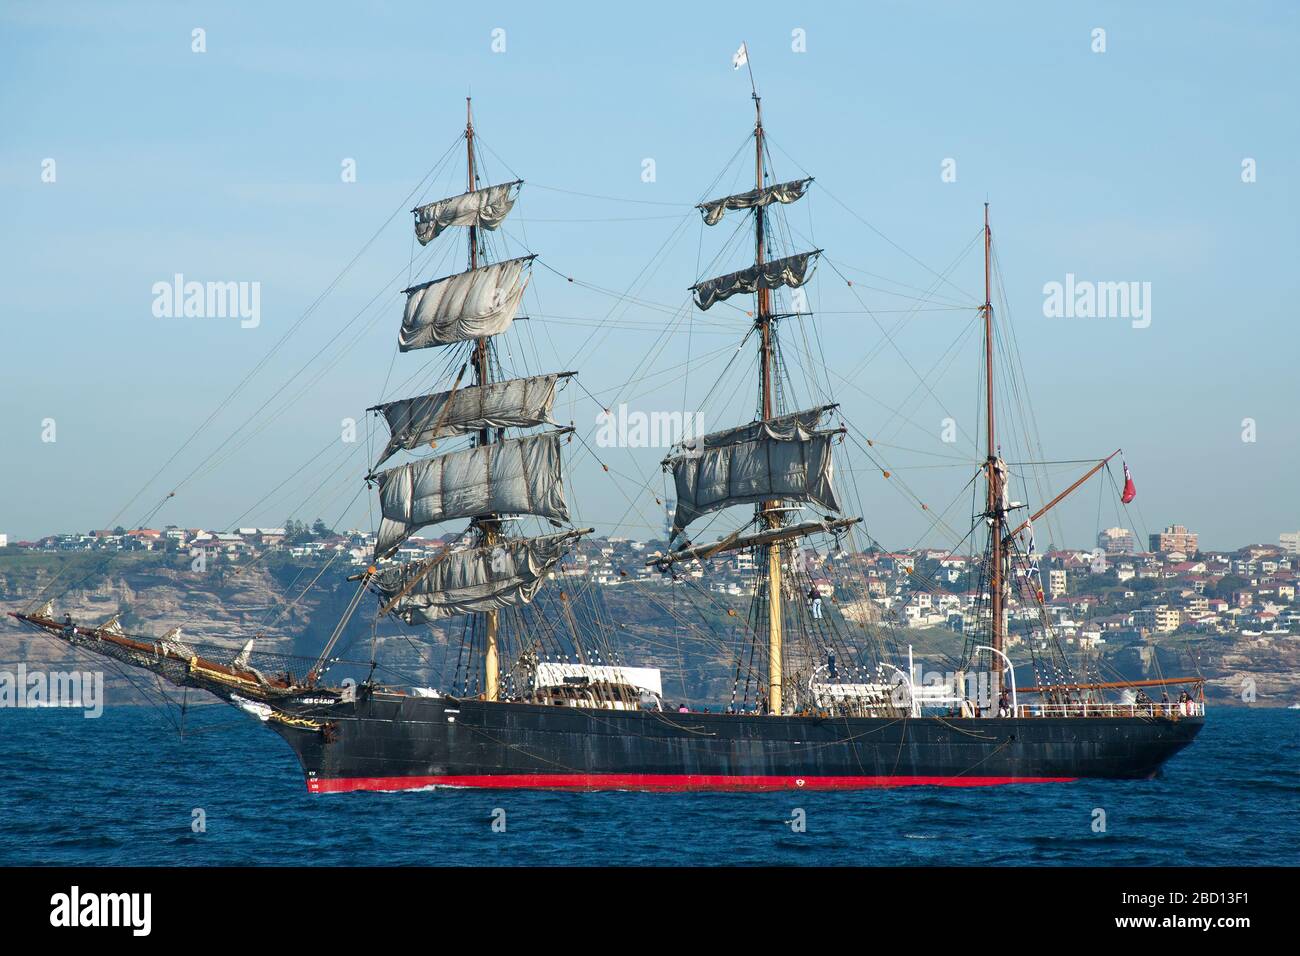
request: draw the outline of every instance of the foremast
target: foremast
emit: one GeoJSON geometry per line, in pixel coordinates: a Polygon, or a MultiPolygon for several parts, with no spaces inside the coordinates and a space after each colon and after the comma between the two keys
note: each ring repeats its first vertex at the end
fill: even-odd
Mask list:
{"type": "MultiPolygon", "coordinates": [[[[499,701],[499,678],[500,670],[498,640],[499,620],[497,609],[483,611],[485,641],[484,660],[484,696],[489,701],[499,701]]],[[[476,385],[485,388],[491,381],[490,356],[490,337],[484,336],[476,341],[473,352],[473,361],[476,385]]],[[[466,97],[467,192],[473,192],[477,185],[476,180],[472,110],[472,97],[466,97]]],[[[498,515],[488,514],[474,520],[481,545],[490,549],[495,542],[499,525],[498,515]]],[[[474,223],[468,227],[469,266],[472,271],[478,267],[478,224],[474,223]]],[[[491,444],[492,430],[485,427],[478,432],[477,444],[481,447],[491,444]]]]}
{"type": "Polygon", "coordinates": [[[555,425],[551,414],[558,382],[574,372],[545,373],[521,378],[495,377],[492,339],[511,328],[529,278],[525,272],[534,255],[488,263],[482,231],[497,229],[513,207],[521,181],[478,187],[472,100],[466,99],[467,192],[414,208],[416,238],[425,246],[452,225],[468,227],[468,270],[409,287],[398,347],[402,352],[436,346],[468,349],[450,389],[384,403],[371,409],[385,416],[392,435],[368,478],[378,485],[382,519],[376,538],[375,559],[365,581],[380,597],[380,615],[393,614],[410,625],[431,624],[457,615],[472,618],[483,639],[483,700],[501,700],[500,611],[529,604],[571,542],[590,528],[531,537],[505,536],[502,525],[505,516],[534,515],[561,529],[569,519],[562,483],[560,440],[573,430],[566,427],[507,439],[505,429],[555,425]],[[431,558],[380,567],[419,528],[459,518],[470,520],[468,548],[445,546],[431,558]],[[468,437],[470,448],[416,460],[378,473],[378,466],[398,451],[434,448],[445,437],[468,437]]]}

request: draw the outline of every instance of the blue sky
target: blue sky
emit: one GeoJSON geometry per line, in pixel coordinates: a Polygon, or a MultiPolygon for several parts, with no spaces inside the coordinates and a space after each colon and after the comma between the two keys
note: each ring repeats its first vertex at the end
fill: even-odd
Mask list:
{"type": "MultiPolygon", "coordinates": [[[[1201,532],[1205,546],[1229,548],[1300,528],[1293,481],[1297,468],[1297,131],[1294,114],[1298,9],[1293,4],[916,3],[790,4],[499,5],[363,4],[7,4],[0,14],[0,175],[8,225],[0,234],[5,313],[0,530],[14,539],[141,520],[190,526],[279,525],[288,516],[369,527],[366,495],[356,498],[367,450],[339,442],[340,422],[417,378],[429,355],[394,356],[402,280],[432,278],[461,266],[413,268],[408,195],[460,133],[470,91],[492,181],[518,174],[528,182],[499,248],[541,254],[525,311],[535,315],[510,346],[519,370],[581,366],[583,390],[645,410],[696,408],[723,362],[673,372],[688,356],[722,355],[745,334],[740,312],[681,313],[687,288],[716,256],[719,273],[745,264],[729,224],[706,231],[691,208],[726,167],[719,189],[744,188],[750,166],[729,163],[753,125],[748,83],[728,62],[741,40],[748,41],[780,180],[815,174],[810,198],[786,212],[794,234],[829,250],[809,297],[826,314],[811,321],[847,416],[923,501],[945,508],[970,477],[978,355],[967,308],[926,309],[884,338],[915,300],[875,290],[916,291],[957,260],[945,297],[974,304],[983,292],[978,250],[965,255],[989,199],[1007,306],[1045,455],[1053,460],[1098,457],[1122,446],[1139,487],[1138,510],[1126,516],[1093,484],[1061,511],[1056,544],[1090,545],[1097,529],[1122,521],[1143,533],[1177,521],[1201,532]],[[1043,285],[1068,274],[1099,281],[1151,282],[1152,323],[1043,317],[1043,285]],[[155,318],[151,287],[178,272],[193,280],[260,282],[261,321],[155,318]],[[219,406],[364,246],[364,254],[231,404],[219,406]],[[217,417],[124,512],[122,508],[217,407],[217,417]],[[948,411],[963,435],[957,447],[939,441],[948,411]],[[607,291],[636,287],[638,303],[620,305],[607,291]],[[192,29],[206,30],[206,53],[191,52],[192,29]],[[1257,182],[1241,182],[1244,158],[1257,161],[1257,182]],[[341,162],[356,160],[357,182],[341,181],[341,162]],[[962,344],[950,365],[933,368],[954,340],[962,344]],[[806,31],[806,53],[791,50],[792,30],[806,31]],[[940,180],[945,158],[956,160],[956,182],[940,180]],[[1092,52],[1095,27],[1106,29],[1106,52],[1092,52]],[[1241,441],[1245,418],[1255,420],[1257,441],[1241,441]],[[42,182],[43,160],[55,160],[56,182],[42,182]],[[42,441],[43,420],[55,420],[57,441],[42,441]],[[655,182],[642,182],[643,159],[655,160],[655,182]],[[495,28],[505,30],[505,53],[491,51],[495,28]],[[859,269],[850,291],[836,270],[859,269]]],[[[649,536],[661,449],[611,450],[607,474],[576,445],[568,474],[581,520],[605,532],[649,536]]],[[[954,543],[879,474],[844,472],[874,536],[890,546],[954,543]]],[[[590,437],[598,404],[571,386],[556,413],[590,437]]],[[[749,417],[751,392],[706,408],[710,428],[749,417]]],[[[464,188],[458,156],[424,198],[464,188]]],[[[1069,464],[1049,473],[1062,486],[1081,468],[1069,464]]]]}

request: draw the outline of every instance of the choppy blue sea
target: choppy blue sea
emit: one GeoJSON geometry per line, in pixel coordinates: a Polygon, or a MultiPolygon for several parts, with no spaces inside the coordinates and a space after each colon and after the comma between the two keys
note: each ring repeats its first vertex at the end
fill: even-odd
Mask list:
{"type": "Polygon", "coordinates": [[[259,865],[802,864],[1295,865],[1300,862],[1300,711],[1213,709],[1201,736],[1154,780],[957,789],[925,787],[860,792],[731,794],[566,793],[454,790],[309,796],[290,749],[274,733],[223,707],[191,710],[188,735],[181,737],[150,707],[117,707],[92,720],[73,710],[0,710],[0,864],[259,865]],[[201,810],[207,832],[193,833],[195,810],[201,810]],[[800,809],[807,831],[791,829],[800,809]]]}

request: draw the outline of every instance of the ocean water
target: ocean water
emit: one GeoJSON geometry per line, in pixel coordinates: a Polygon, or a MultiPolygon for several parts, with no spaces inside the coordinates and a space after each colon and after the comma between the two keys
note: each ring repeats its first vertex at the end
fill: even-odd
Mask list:
{"type": "Polygon", "coordinates": [[[0,865],[365,865],[696,864],[883,865],[1297,865],[1300,853],[1300,711],[1216,709],[1195,744],[1171,761],[1156,780],[959,789],[923,787],[858,792],[722,794],[563,793],[440,789],[416,792],[309,795],[290,749],[274,733],[223,706],[192,709],[183,738],[151,707],[117,707],[92,720],[73,710],[0,710],[0,865]],[[207,832],[192,832],[196,809],[202,811],[207,832]],[[798,810],[807,824],[804,833],[791,828],[798,810]]]}

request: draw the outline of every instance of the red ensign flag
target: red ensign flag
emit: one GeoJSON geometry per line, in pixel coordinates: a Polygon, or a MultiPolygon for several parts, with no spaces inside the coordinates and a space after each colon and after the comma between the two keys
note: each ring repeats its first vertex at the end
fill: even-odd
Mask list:
{"type": "Polygon", "coordinates": [[[1123,468],[1125,482],[1121,498],[1121,503],[1128,504],[1136,497],[1136,489],[1127,465],[1125,461],[1123,468]]]}

